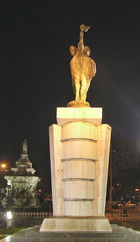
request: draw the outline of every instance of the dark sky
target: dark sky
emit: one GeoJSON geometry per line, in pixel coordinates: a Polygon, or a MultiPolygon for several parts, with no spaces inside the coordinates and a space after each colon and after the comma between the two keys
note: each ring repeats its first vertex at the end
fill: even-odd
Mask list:
{"type": "Polygon", "coordinates": [[[74,99],[71,84],[71,79],[69,67],[70,58],[69,49],[70,45],[77,45],[79,38],[79,25],[83,23],[91,26],[91,28],[85,36],[85,44],[90,46],[91,52],[91,56],[95,61],[97,65],[97,75],[93,80],[88,95],[88,100],[92,106],[96,106],[103,107],[103,122],[112,126],[112,140],[119,136],[123,140],[131,140],[139,153],[140,147],[140,79],[140,5],[139,0],[128,1],[74,0],[47,1],[11,0],[1,0],[0,3],[0,161],[5,160],[12,162],[18,159],[21,149],[21,144],[24,138],[27,138],[29,145],[29,156],[34,166],[38,171],[39,176],[46,177],[49,185],[49,159],[48,136],[48,128],[50,124],[56,123],[56,107],[66,107],[68,102],[74,99]]]}

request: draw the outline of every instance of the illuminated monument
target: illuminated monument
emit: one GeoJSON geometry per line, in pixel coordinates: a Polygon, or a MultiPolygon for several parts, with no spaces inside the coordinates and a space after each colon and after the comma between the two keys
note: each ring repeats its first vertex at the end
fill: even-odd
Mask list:
{"type": "Polygon", "coordinates": [[[22,152],[18,161],[16,161],[16,166],[15,168],[11,168],[12,172],[12,174],[4,177],[7,181],[6,194],[2,202],[4,207],[9,208],[23,209],[34,208],[39,207],[39,202],[36,195],[36,190],[37,184],[40,180],[40,178],[34,175],[34,174],[36,170],[32,168],[32,164],[29,159],[28,156],[28,145],[26,139],[23,141],[22,148],[22,152]]]}
{"type": "Polygon", "coordinates": [[[112,231],[111,227],[108,220],[105,216],[105,212],[106,192],[108,172],[111,128],[108,124],[102,124],[102,108],[92,108],[86,100],[87,93],[92,77],[95,76],[96,70],[96,63],[89,57],[90,51],[89,47],[84,45],[83,39],[84,33],[88,31],[89,27],[82,25],[80,27],[80,40],[77,48],[73,46],[70,47],[70,52],[73,57],[70,63],[72,78],[72,83],[75,95],[75,100],[68,103],[68,107],[57,108],[57,124],[51,125],[49,129],[50,141],[51,169],[53,204],[53,217],[51,218],[44,219],[40,231],[108,231],[112,231]]]}

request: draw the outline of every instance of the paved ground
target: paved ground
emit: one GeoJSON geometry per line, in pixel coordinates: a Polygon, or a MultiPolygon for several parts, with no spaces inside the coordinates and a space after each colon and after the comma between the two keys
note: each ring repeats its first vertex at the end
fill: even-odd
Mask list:
{"type": "Polygon", "coordinates": [[[122,226],[119,226],[115,224],[112,224],[113,233],[107,233],[101,232],[103,233],[95,232],[91,233],[83,232],[72,232],[74,233],[67,232],[63,233],[63,232],[49,232],[43,233],[45,232],[39,232],[39,230],[40,226],[37,226],[23,230],[17,233],[7,237],[1,241],[4,242],[140,242],[140,233],[131,229],[128,229],[122,226]]]}

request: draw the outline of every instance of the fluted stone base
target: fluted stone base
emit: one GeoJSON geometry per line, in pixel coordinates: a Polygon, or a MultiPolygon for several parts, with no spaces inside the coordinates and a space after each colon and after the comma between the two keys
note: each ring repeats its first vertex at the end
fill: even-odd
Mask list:
{"type": "Polygon", "coordinates": [[[84,217],[80,218],[74,217],[51,217],[53,218],[48,218],[44,219],[40,229],[40,232],[46,232],[46,231],[50,232],[63,231],[73,232],[77,231],[96,232],[112,232],[112,229],[110,224],[107,218],[105,217],[84,217]]]}
{"type": "Polygon", "coordinates": [[[52,186],[53,208],[53,218],[44,220],[40,231],[92,231],[103,231],[110,232],[111,228],[109,223],[105,217],[105,211],[106,191],[108,172],[109,153],[110,143],[111,127],[106,124],[102,124],[102,108],[74,108],[57,108],[57,124],[54,124],[49,127],[49,131],[51,170],[52,186]]]}

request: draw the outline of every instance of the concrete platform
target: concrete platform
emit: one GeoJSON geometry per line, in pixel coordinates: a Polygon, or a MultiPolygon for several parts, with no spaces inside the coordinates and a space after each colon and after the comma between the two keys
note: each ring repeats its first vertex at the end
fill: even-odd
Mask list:
{"type": "Polygon", "coordinates": [[[140,240],[140,232],[134,231],[133,229],[129,229],[122,226],[119,226],[115,224],[112,224],[112,232],[61,232],[39,232],[40,226],[37,226],[23,230],[10,236],[9,236],[2,240],[2,242],[139,242],[140,240]]]}
{"type": "Polygon", "coordinates": [[[53,217],[45,219],[44,219],[40,229],[40,232],[98,232],[112,232],[112,229],[108,220],[106,217],[79,217],[81,218],[75,217],[53,217]]]}

